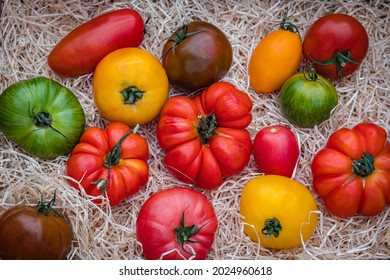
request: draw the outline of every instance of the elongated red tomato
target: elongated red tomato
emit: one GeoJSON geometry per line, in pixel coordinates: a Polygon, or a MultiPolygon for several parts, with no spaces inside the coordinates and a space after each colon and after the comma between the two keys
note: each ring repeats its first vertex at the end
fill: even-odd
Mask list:
{"type": "MultiPolygon", "coordinates": [[[[132,130],[126,124],[118,122],[112,122],[104,130],[97,127],[89,127],[80,138],[80,142],[74,148],[67,162],[66,169],[67,175],[73,178],[81,184],[87,194],[94,196],[107,195],[111,206],[117,205],[125,199],[139,191],[139,189],[147,183],[149,169],[147,164],[148,154],[148,144],[146,140],[138,134],[134,133],[136,128],[132,130]]],[[[79,184],[73,181],[69,181],[75,188],[79,189],[79,184]]],[[[96,203],[100,202],[97,198],[96,203]]]]}
{"type": "Polygon", "coordinates": [[[218,82],[205,89],[198,95],[191,99],[183,96],[177,96],[170,98],[164,106],[161,113],[157,128],[157,136],[160,146],[167,151],[164,161],[167,167],[172,174],[184,182],[194,184],[199,187],[207,189],[215,188],[221,185],[224,179],[242,171],[249,161],[252,148],[252,142],[249,133],[246,129],[252,119],[251,109],[252,102],[248,95],[237,89],[231,84],[227,82],[218,82]]]}
{"type": "Polygon", "coordinates": [[[265,127],[257,133],[253,142],[253,152],[255,161],[260,172],[262,172],[266,175],[271,174],[285,176],[291,178],[298,163],[300,151],[298,142],[293,132],[287,127],[280,125],[274,125],[265,127]]]}
{"type": "Polygon", "coordinates": [[[84,23],[76,28],[67,35],[53,48],[48,57],[48,65],[54,72],[60,76],[67,77],[73,77],[93,72],[98,63],[108,54],[117,49],[128,47],[138,47],[142,42],[144,35],[144,23],[142,18],[137,11],[130,9],[122,9],[101,15],[91,20],[84,23]]]}
{"type": "Polygon", "coordinates": [[[136,225],[136,233],[137,239],[142,245],[143,253],[146,259],[182,260],[185,259],[206,259],[207,255],[213,244],[215,235],[218,225],[217,218],[212,204],[208,198],[203,194],[195,190],[182,187],[174,187],[156,192],[146,200],[141,209],[137,218],[136,225]]]}
{"type": "Polygon", "coordinates": [[[361,123],[350,129],[346,128],[342,128],[333,133],[328,140],[326,146],[316,154],[312,162],[313,184],[314,189],[324,201],[326,207],[333,215],[343,217],[350,217],[356,214],[367,216],[373,216],[381,213],[390,202],[390,144],[387,140],[387,134],[385,130],[379,126],[373,123],[368,122],[366,123],[361,123]]]}

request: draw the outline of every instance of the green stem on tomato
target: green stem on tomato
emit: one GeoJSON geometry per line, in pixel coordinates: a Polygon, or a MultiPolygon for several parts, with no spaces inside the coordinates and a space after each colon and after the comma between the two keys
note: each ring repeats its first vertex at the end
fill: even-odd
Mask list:
{"type": "Polygon", "coordinates": [[[130,86],[128,87],[127,87],[123,90],[120,93],[123,95],[124,99],[124,104],[128,104],[133,105],[139,100],[142,99],[143,95],[146,92],[140,90],[135,86],[130,86]]]}
{"type": "Polygon", "coordinates": [[[335,53],[335,54],[331,59],[324,61],[319,61],[312,58],[310,58],[312,61],[319,65],[330,65],[335,64],[337,68],[338,73],[338,77],[341,78],[342,76],[343,67],[348,63],[359,64],[359,61],[351,58],[351,52],[349,51],[345,51],[339,52],[339,51],[335,53]]]}
{"type": "Polygon", "coordinates": [[[52,199],[48,202],[45,200],[44,200],[42,192],[39,191],[41,195],[41,199],[36,206],[36,212],[41,213],[42,213],[46,216],[50,213],[54,214],[55,216],[55,212],[52,209],[56,199],[56,190],[58,189],[55,189],[54,194],[52,199]]]}
{"type": "Polygon", "coordinates": [[[53,119],[50,113],[45,111],[44,111],[37,113],[34,112],[35,107],[33,107],[30,113],[30,108],[29,111],[29,115],[34,125],[38,127],[39,129],[44,128],[49,128],[51,129],[65,138],[67,138],[64,134],[55,128],[51,125],[53,120],[53,119]]]}
{"type": "Polygon", "coordinates": [[[207,144],[210,138],[215,135],[215,130],[217,126],[216,118],[214,114],[212,113],[205,117],[202,115],[198,117],[200,121],[197,127],[197,131],[199,136],[199,138],[204,145],[207,144]]]}
{"type": "Polygon", "coordinates": [[[275,218],[267,219],[266,218],[265,225],[262,229],[262,234],[263,234],[267,237],[265,238],[270,238],[272,235],[276,237],[278,237],[282,228],[282,226],[277,218],[273,217],[275,218]]]}
{"type": "Polygon", "coordinates": [[[291,22],[287,21],[287,19],[291,16],[288,16],[288,10],[284,15],[282,19],[279,23],[278,26],[279,24],[280,29],[290,31],[296,33],[302,41],[298,28],[291,22]]]}
{"type": "Polygon", "coordinates": [[[352,168],[355,173],[356,174],[362,177],[364,177],[368,176],[375,170],[374,159],[374,158],[370,153],[366,152],[365,152],[360,159],[356,160],[353,161],[352,168]]]}

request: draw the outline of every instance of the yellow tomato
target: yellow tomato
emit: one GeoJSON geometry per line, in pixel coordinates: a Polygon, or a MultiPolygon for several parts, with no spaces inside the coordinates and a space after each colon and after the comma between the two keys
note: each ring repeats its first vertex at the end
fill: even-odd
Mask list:
{"type": "Polygon", "coordinates": [[[299,67],[302,55],[302,43],[298,34],[292,31],[281,29],[272,32],[262,39],[254,50],[249,62],[248,71],[250,79],[250,83],[257,92],[266,93],[275,91],[281,87],[285,81],[295,73],[299,67]]]}
{"type": "Polygon", "coordinates": [[[111,122],[117,121],[126,123],[131,126],[138,124],[145,124],[151,121],[157,117],[168,98],[169,90],[169,84],[166,72],[162,65],[153,55],[146,51],[138,48],[124,48],[115,51],[109,54],[100,61],[94,72],[93,84],[94,98],[97,107],[104,118],[111,122]]]}
{"type": "Polygon", "coordinates": [[[307,241],[314,231],[318,221],[317,205],[311,192],[305,186],[294,180],[280,175],[266,175],[253,178],[243,188],[240,206],[240,213],[243,217],[244,227],[244,233],[248,235],[252,241],[259,242],[263,247],[278,249],[287,249],[295,247],[307,241]]]}

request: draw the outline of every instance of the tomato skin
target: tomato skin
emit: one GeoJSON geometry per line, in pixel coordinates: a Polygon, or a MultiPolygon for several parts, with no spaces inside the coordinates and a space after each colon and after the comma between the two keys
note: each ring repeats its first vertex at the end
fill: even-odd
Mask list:
{"type": "Polygon", "coordinates": [[[248,95],[237,89],[231,84],[227,82],[218,82],[205,89],[198,95],[191,99],[183,96],[175,96],[169,99],[162,109],[157,127],[157,137],[160,147],[166,151],[164,161],[169,171],[175,176],[184,182],[192,184],[202,188],[209,189],[216,188],[222,184],[223,179],[237,174],[242,171],[249,161],[252,148],[252,141],[246,128],[252,120],[251,108],[252,102],[248,95]]]}
{"type": "Polygon", "coordinates": [[[380,214],[390,202],[390,145],[387,139],[387,134],[385,130],[374,123],[366,122],[358,124],[351,129],[347,128],[342,128],[334,132],[329,138],[325,147],[318,152],[313,159],[311,167],[313,178],[313,188],[324,201],[326,207],[330,213],[336,216],[346,218],[356,215],[373,216],[380,214]],[[355,167],[365,166],[365,171],[355,167]],[[367,163],[372,156],[372,165],[367,163]],[[368,152],[371,156],[366,156],[368,152]]]}
{"type": "Polygon", "coordinates": [[[158,116],[164,103],[167,101],[169,92],[169,82],[165,70],[157,59],[150,53],[144,50],[137,48],[122,48],[109,54],[100,61],[94,73],[93,82],[93,89],[94,99],[99,111],[104,118],[111,122],[123,122],[131,126],[140,125],[148,123],[158,116]],[[131,91],[136,89],[136,93],[131,91]]]}
{"type": "Polygon", "coordinates": [[[34,206],[18,205],[9,209],[0,216],[0,259],[29,260],[56,260],[65,259],[71,248],[71,244],[73,237],[72,230],[64,218],[58,214],[49,213],[47,216],[43,213],[37,212],[34,206]]]}
{"type": "Polygon", "coordinates": [[[308,80],[303,73],[297,73],[288,79],[283,85],[279,94],[280,107],[283,114],[289,122],[300,127],[310,128],[320,124],[329,118],[332,111],[338,103],[338,96],[335,87],[326,79],[318,74],[315,80],[308,80]]]}
{"type": "Polygon", "coordinates": [[[344,14],[329,14],[320,18],[311,25],[305,36],[303,44],[303,54],[306,59],[312,62],[317,72],[326,78],[333,79],[341,78],[349,75],[357,69],[366,55],[369,47],[369,40],[367,32],[361,23],[352,16],[344,14]],[[334,57],[337,52],[350,52],[350,59],[355,60],[356,63],[345,61],[345,66],[340,65],[341,73],[336,63],[332,63],[328,65],[322,65],[315,61],[323,62],[328,61],[334,57]]]}
{"type": "MultiPolygon", "coordinates": [[[[131,133],[130,127],[123,123],[117,122],[112,122],[104,130],[97,127],[88,127],[81,137],[79,142],[73,150],[66,164],[66,174],[77,181],[69,180],[70,184],[77,189],[79,189],[79,182],[87,194],[94,196],[107,195],[111,206],[115,206],[119,204],[124,200],[139,191],[141,187],[147,183],[148,179],[149,168],[147,162],[149,153],[147,141],[140,134],[131,133]],[[125,137],[120,146],[119,154],[117,151],[117,162],[110,160],[110,155],[122,137],[125,137]],[[99,183],[107,185],[105,191],[99,183]]],[[[101,202],[97,198],[96,203],[101,202]]]]}
{"type": "Polygon", "coordinates": [[[144,23],[142,18],[137,11],[130,9],[122,9],[115,11],[106,13],[90,20],[80,25],[63,38],[50,52],[48,58],[48,66],[58,75],[64,77],[74,77],[93,72],[100,60],[113,51],[121,48],[130,47],[138,47],[142,42],[144,35],[144,23]]]}
{"type": "MultiPolygon", "coordinates": [[[[180,89],[187,91],[196,91],[209,86],[223,78],[228,72],[232,64],[233,54],[231,45],[228,39],[222,31],[215,26],[205,21],[192,21],[187,24],[187,29],[186,33],[199,32],[183,39],[180,43],[175,46],[175,40],[168,40],[164,46],[162,52],[162,66],[166,69],[170,84],[180,89]]],[[[186,28],[184,26],[178,29],[179,31],[186,28]]],[[[176,35],[173,32],[172,36],[176,35]]]]}
{"type": "Polygon", "coordinates": [[[298,163],[300,151],[298,142],[293,132],[287,127],[280,125],[273,125],[261,129],[256,135],[253,142],[253,151],[254,157],[258,170],[266,175],[279,175],[289,177],[291,178],[298,163]]]}
{"type": "Polygon", "coordinates": [[[45,77],[36,77],[31,79],[18,81],[6,88],[0,96],[0,102],[1,106],[0,115],[0,128],[5,135],[22,148],[29,153],[40,158],[52,158],[69,153],[77,143],[85,128],[85,117],[83,109],[76,96],[67,88],[52,80],[45,77]]]}
{"type": "Polygon", "coordinates": [[[305,243],[313,233],[316,227],[318,221],[317,206],[314,198],[310,190],[300,183],[284,176],[276,175],[264,175],[252,179],[243,187],[240,204],[240,214],[243,216],[242,221],[244,224],[244,233],[249,236],[252,241],[259,242],[263,247],[278,249],[287,249],[302,245],[301,237],[305,243]],[[270,232],[264,229],[267,219],[277,219],[282,228],[277,236],[271,234],[269,238],[265,236],[270,232]]]}
{"type": "Polygon", "coordinates": [[[302,43],[299,36],[295,32],[279,29],[270,33],[261,40],[254,50],[250,58],[248,68],[248,72],[250,79],[250,83],[257,92],[264,93],[270,93],[280,88],[286,80],[292,76],[297,70],[300,64],[302,56],[302,43]]]}
{"type": "Polygon", "coordinates": [[[137,239],[142,245],[143,253],[146,259],[152,260],[154,259],[175,260],[192,259],[199,260],[206,259],[207,255],[213,244],[215,235],[218,225],[217,218],[212,204],[208,198],[203,194],[192,189],[181,187],[173,187],[171,188],[162,190],[155,193],[145,201],[139,213],[136,223],[136,233],[137,239]],[[179,228],[184,215],[184,227],[196,226],[196,231],[200,229],[198,233],[188,238],[188,239],[196,242],[186,242],[179,244],[177,235],[175,229],[179,228]]]}

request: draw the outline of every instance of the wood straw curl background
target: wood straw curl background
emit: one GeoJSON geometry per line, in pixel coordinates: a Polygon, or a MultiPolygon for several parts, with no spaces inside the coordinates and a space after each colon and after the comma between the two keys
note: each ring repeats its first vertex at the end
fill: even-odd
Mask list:
{"type": "MultiPolygon", "coordinates": [[[[238,1],[169,1],[49,0],[45,1],[23,0],[4,0],[1,6],[0,37],[0,92],[16,81],[32,78],[41,75],[55,80],[72,90],[80,100],[86,114],[87,126],[104,127],[107,123],[99,114],[92,98],[92,74],[76,78],[62,79],[54,74],[47,65],[47,55],[59,40],[79,25],[103,13],[125,7],[134,8],[146,19],[150,18],[146,28],[146,35],[140,47],[159,58],[164,40],[177,28],[186,22],[197,19],[207,21],[217,26],[227,35],[233,47],[234,57],[232,67],[224,79],[250,95],[253,101],[253,121],[248,128],[253,140],[256,133],[265,126],[276,124],[286,125],[299,136],[301,152],[300,161],[294,178],[311,189],[311,161],[316,152],[324,146],[329,136],[338,128],[351,127],[363,121],[371,121],[381,126],[390,134],[390,1],[252,1],[248,0],[238,1]],[[298,27],[302,37],[313,22],[324,14],[336,12],[352,15],[362,23],[369,34],[370,46],[367,56],[357,71],[349,77],[334,82],[339,95],[339,103],[330,119],[317,127],[310,129],[302,129],[291,125],[281,114],[278,103],[278,91],[267,95],[255,93],[249,84],[247,69],[249,58],[254,48],[265,35],[271,32],[287,10],[293,16],[289,19],[298,27]]],[[[57,189],[57,208],[68,216],[75,235],[69,259],[143,259],[142,250],[135,237],[135,222],[143,202],[156,191],[178,185],[185,186],[170,175],[163,163],[164,152],[160,148],[156,139],[156,121],[140,127],[140,134],[147,138],[150,148],[150,178],[148,183],[141,191],[118,206],[111,208],[107,202],[101,207],[94,205],[86,195],[81,196],[68,185],[65,170],[67,155],[51,160],[42,160],[27,154],[0,133],[0,213],[16,204],[24,203],[34,205],[39,197],[38,188],[47,198],[57,189]]],[[[210,199],[215,208],[220,225],[208,259],[390,259],[390,206],[378,216],[370,218],[356,216],[349,219],[335,218],[327,212],[321,200],[314,194],[321,214],[317,229],[306,245],[290,250],[268,250],[251,241],[244,235],[239,213],[239,205],[241,190],[248,180],[258,175],[253,158],[241,174],[228,179],[217,190],[207,191],[196,188],[210,199]]],[[[184,94],[171,87],[170,96],[184,94]]]]}

